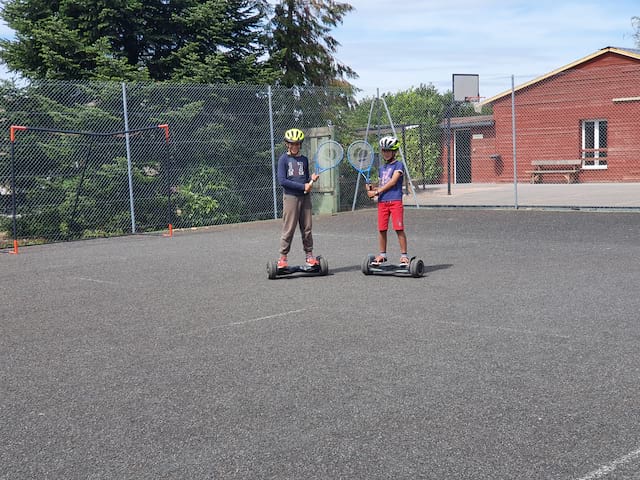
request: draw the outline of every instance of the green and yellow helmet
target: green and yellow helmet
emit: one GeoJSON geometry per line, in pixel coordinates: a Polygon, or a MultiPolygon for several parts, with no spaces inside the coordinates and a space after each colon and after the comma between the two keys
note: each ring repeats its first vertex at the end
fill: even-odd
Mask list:
{"type": "Polygon", "coordinates": [[[399,150],[400,146],[399,142],[397,138],[392,136],[386,136],[380,139],[379,144],[381,150],[386,150],[395,151],[399,150]]]}
{"type": "Polygon", "coordinates": [[[284,135],[284,141],[288,143],[302,143],[305,137],[303,132],[300,129],[294,128],[287,130],[284,135]]]}

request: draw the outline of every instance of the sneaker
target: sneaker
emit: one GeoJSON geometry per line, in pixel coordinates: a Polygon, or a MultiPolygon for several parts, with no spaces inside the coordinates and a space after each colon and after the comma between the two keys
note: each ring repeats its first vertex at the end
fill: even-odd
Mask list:
{"type": "Polygon", "coordinates": [[[287,257],[282,255],[278,261],[277,266],[278,269],[287,268],[288,266],[287,257]]]}
{"type": "Polygon", "coordinates": [[[312,255],[307,255],[306,260],[306,264],[311,267],[316,266],[320,263],[319,262],[316,257],[315,257],[312,255]]]}
{"type": "Polygon", "coordinates": [[[403,265],[408,265],[410,264],[410,260],[408,256],[406,254],[402,254],[400,258],[400,264],[403,265]]]}
{"type": "Polygon", "coordinates": [[[385,262],[386,262],[387,259],[385,255],[381,254],[379,254],[371,261],[371,265],[377,266],[385,262]]]}

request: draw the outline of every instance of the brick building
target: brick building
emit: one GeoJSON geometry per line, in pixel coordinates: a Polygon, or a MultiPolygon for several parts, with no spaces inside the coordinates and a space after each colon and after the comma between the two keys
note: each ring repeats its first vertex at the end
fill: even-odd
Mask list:
{"type": "MultiPolygon", "coordinates": [[[[515,105],[515,136],[518,182],[531,182],[532,162],[539,160],[580,160],[577,182],[640,182],[640,50],[606,47],[588,56],[514,88],[514,92],[509,90],[480,102],[480,107],[492,109],[492,115],[451,118],[450,151],[444,134],[442,154],[443,175],[440,181],[447,182],[447,164],[452,183],[481,183],[514,182],[514,138],[512,124],[512,101],[515,105]]],[[[543,182],[561,181],[560,176],[546,175],[543,182]]]]}

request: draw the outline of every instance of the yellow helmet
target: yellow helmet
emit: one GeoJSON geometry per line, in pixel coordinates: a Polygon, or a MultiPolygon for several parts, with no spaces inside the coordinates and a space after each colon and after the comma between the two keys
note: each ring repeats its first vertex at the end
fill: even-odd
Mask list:
{"type": "Polygon", "coordinates": [[[287,130],[284,135],[284,138],[285,142],[290,143],[301,143],[304,139],[304,134],[301,130],[296,128],[292,128],[292,129],[287,130]]]}

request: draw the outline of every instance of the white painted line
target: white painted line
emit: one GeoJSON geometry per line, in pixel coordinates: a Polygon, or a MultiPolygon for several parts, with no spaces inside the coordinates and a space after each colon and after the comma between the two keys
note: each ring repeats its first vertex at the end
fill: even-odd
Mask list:
{"type": "Polygon", "coordinates": [[[207,328],[199,328],[180,334],[184,336],[191,335],[201,335],[218,329],[254,323],[265,320],[282,317],[288,316],[294,314],[300,313],[305,311],[308,309],[297,309],[299,310],[294,310],[266,316],[219,325],[213,325],[207,328]]]}
{"type": "Polygon", "coordinates": [[[475,324],[471,323],[457,322],[437,321],[436,323],[447,325],[458,326],[468,328],[511,332],[520,334],[529,335],[544,336],[567,339],[571,339],[573,337],[544,331],[534,331],[509,327],[475,324]]]}
{"type": "Polygon", "coordinates": [[[635,460],[640,457],[640,448],[617,459],[606,465],[604,465],[597,469],[576,480],[594,480],[602,478],[607,475],[611,473],[619,467],[623,465],[627,464],[635,460]]]}
{"type": "Polygon", "coordinates": [[[92,282],[106,284],[118,285],[118,282],[111,281],[107,281],[96,279],[89,278],[85,277],[70,277],[79,280],[92,282]]]}
{"type": "Polygon", "coordinates": [[[241,325],[258,322],[264,320],[286,316],[293,314],[302,312],[307,309],[298,309],[300,310],[295,310],[267,316],[260,317],[258,318],[241,321],[231,323],[219,326],[218,328],[224,327],[241,325]]]}

